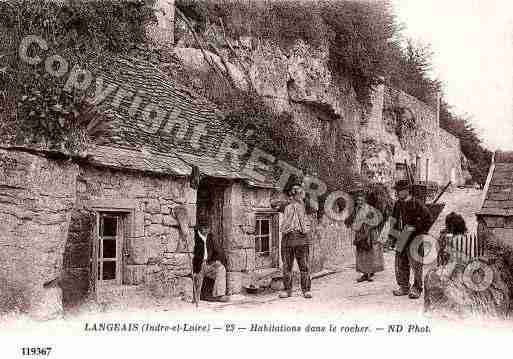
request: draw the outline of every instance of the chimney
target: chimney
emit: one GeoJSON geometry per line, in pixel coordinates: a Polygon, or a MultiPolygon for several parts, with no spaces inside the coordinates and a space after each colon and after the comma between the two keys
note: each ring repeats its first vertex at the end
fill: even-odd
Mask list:
{"type": "Polygon", "coordinates": [[[148,32],[151,38],[152,38],[156,45],[164,47],[172,47],[174,43],[174,27],[175,7],[174,0],[156,0],[154,6],[156,11],[156,15],[158,23],[149,27],[148,32]]]}

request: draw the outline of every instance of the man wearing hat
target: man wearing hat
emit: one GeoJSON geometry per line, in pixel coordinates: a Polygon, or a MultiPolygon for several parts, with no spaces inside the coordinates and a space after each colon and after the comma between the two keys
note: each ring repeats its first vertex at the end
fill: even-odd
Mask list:
{"type": "Polygon", "coordinates": [[[222,263],[222,254],[211,235],[209,226],[205,223],[200,223],[195,231],[194,236],[193,263],[193,284],[195,287],[196,298],[193,298],[197,301],[201,292],[204,277],[211,278],[214,282],[212,292],[205,300],[224,302],[230,300],[226,295],[226,271],[225,267],[222,263]]]}
{"type": "Polygon", "coordinates": [[[300,282],[303,295],[306,298],[312,298],[311,289],[311,282],[309,264],[309,243],[308,234],[310,230],[310,221],[306,213],[305,202],[305,192],[301,183],[296,182],[292,185],[290,191],[290,198],[283,210],[283,219],[281,229],[282,235],[281,254],[283,265],[283,277],[284,291],[278,296],[281,298],[289,298],[292,294],[292,271],[294,259],[297,261],[300,272],[300,282]]]}
{"type": "Polygon", "coordinates": [[[423,287],[422,277],[423,273],[423,263],[419,260],[419,256],[414,256],[416,251],[421,256],[423,256],[423,247],[421,244],[419,248],[413,248],[412,243],[417,244],[413,240],[417,235],[426,234],[432,222],[432,218],[431,214],[425,205],[412,197],[411,186],[407,180],[399,180],[394,187],[397,195],[397,201],[394,206],[392,217],[395,222],[393,228],[397,231],[403,233],[406,231],[410,232],[405,240],[399,240],[395,238],[392,240],[401,247],[396,246],[395,267],[396,280],[399,288],[393,291],[393,295],[400,296],[408,295],[412,299],[418,299],[422,293],[423,287]],[[414,282],[410,289],[410,271],[413,271],[414,278],[414,282]]]}

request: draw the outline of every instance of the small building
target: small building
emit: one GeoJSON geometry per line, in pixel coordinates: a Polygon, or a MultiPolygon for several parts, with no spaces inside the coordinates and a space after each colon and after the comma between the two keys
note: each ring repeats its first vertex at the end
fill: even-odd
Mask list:
{"type": "Polygon", "coordinates": [[[156,296],[178,296],[191,291],[193,228],[199,222],[209,224],[224,253],[227,272],[227,287],[230,294],[238,293],[258,270],[279,269],[279,248],[278,213],[270,207],[270,200],[275,187],[272,182],[256,178],[233,165],[237,160],[226,146],[231,146],[230,130],[218,115],[214,106],[173,81],[148,63],[132,59],[113,59],[113,72],[97,73],[105,85],[115,89],[103,100],[111,130],[102,138],[102,144],[91,148],[85,161],[79,164],[76,199],[72,212],[68,239],[64,256],[64,297],[67,302],[77,301],[93,289],[100,296],[119,295],[135,286],[144,285],[156,296]],[[122,93],[139,96],[139,109],[134,110],[134,100],[118,100],[122,93]]]}
{"type": "MultiPolygon", "coordinates": [[[[72,211],[69,233],[64,256],[63,294],[66,303],[76,302],[92,291],[101,296],[116,296],[141,285],[157,296],[180,296],[192,292],[191,270],[193,242],[193,227],[198,223],[208,223],[224,252],[228,294],[239,293],[246,284],[280,270],[280,214],[271,207],[271,198],[283,195],[271,177],[257,170],[248,153],[239,156],[242,145],[232,134],[233,130],[224,122],[214,105],[177,83],[151,64],[141,60],[118,58],[112,60],[111,70],[97,73],[104,86],[115,89],[102,101],[110,128],[100,144],[90,149],[87,159],[79,164],[76,188],[76,201],[72,211]],[[119,100],[123,94],[133,94],[133,99],[119,100]]],[[[321,270],[327,252],[320,249],[321,235],[312,235],[311,264],[313,272],[321,270]]]]}
{"type": "MultiPolygon", "coordinates": [[[[119,297],[140,293],[161,297],[189,296],[192,292],[192,267],[193,231],[197,223],[208,223],[224,254],[228,294],[240,293],[245,285],[280,272],[280,214],[271,207],[271,200],[284,195],[275,183],[276,176],[283,181],[284,173],[273,170],[266,173],[250,145],[241,142],[213,104],[172,79],[157,64],[131,57],[107,58],[108,65],[95,69],[89,92],[102,111],[102,135],[84,153],[71,157],[39,147],[28,147],[0,144],[0,243],[3,249],[0,254],[0,292],[12,303],[23,301],[23,308],[48,316],[50,301],[54,312],[75,306],[93,294],[101,300],[114,301],[119,297]]],[[[340,222],[312,214],[310,261],[312,272],[322,271],[326,264],[334,265],[349,259],[353,233],[340,222]]]]}
{"type": "Polygon", "coordinates": [[[505,152],[497,151],[494,155],[487,179],[484,189],[481,209],[477,212],[478,226],[478,233],[481,237],[486,232],[491,234],[497,239],[506,244],[513,246],[513,152],[505,152]]]}

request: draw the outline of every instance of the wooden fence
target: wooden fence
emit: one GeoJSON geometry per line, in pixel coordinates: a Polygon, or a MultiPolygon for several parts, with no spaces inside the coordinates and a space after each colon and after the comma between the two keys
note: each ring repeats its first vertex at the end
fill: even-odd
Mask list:
{"type": "MultiPolygon", "coordinates": [[[[458,235],[448,238],[447,245],[445,251],[452,255],[452,259],[460,263],[467,263],[484,255],[485,248],[483,239],[480,240],[477,234],[471,233],[473,234],[458,235]]],[[[438,264],[441,264],[441,257],[439,254],[438,259],[438,264]]]]}

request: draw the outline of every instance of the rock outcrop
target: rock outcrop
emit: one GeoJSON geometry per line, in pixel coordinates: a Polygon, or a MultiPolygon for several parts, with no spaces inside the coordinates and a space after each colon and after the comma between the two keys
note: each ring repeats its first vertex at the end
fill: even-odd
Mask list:
{"type": "Polygon", "coordinates": [[[78,166],[67,161],[51,160],[23,152],[0,149],[0,264],[0,312],[16,311],[29,313],[37,318],[47,318],[59,315],[62,311],[62,292],[59,286],[63,261],[63,254],[67,237],[72,208],[76,198],[76,179],[78,172],[78,166]]]}
{"type": "Polygon", "coordinates": [[[511,299],[508,281],[511,276],[507,273],[503,262],[490,263],[476,261],[471,266],[458,264],[448,275],[446,266],[430,270],[427,274],[425,280],[425,311],[435,316],[454,318],[487,317],[505,318],[509,314],[511,299]]]}
{"type": "MultiPolygon", "coordinates": [[[[240,49],[253,86],[269,107],[277,114],[290,113],[300,133],[304,134],[304,139],[314,145],[321,147],[339,161],[344,160],[352,170],[358,170],[359,154],[357,146],[359,139],[359,126],[363,113],[362,106],[357,102],[355,92],[347,79],[333,77],[328,65],[328,52],[326,48],[314,49],[300,40],[291,49],[285,52],[275,45],[263,42],[257,46],[240,49]]],[[[217,97],[222,102],[229,91],[228,86],[206,62],[200,49],[185,47],[176,47],[173,51],[173,55],[189,75],[176,74],[183,80],[192,84],[197,90],[215,101],[217,97]]],[[[247,79],[242,68],[238,62],[234,60],[227,63],[232,80],[238,88],[244,90],[248,88],[247,79]]],[[[207,52],[208,57],[222,67],[221,61],[218,56],[207,52]]]]}
{"type": "Polygon", "coordinates": [[[468,263],[456,263],[449,261],[449,263],[430,270],[425,276],[425,308],[426,312],[436,315],[461,318],[476,317],[489,317],[504,318],[509,317],[513,306],[513,247],[480,226],[478,234],[485,244],[485,255],[468,263]]]}

